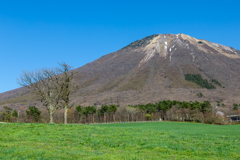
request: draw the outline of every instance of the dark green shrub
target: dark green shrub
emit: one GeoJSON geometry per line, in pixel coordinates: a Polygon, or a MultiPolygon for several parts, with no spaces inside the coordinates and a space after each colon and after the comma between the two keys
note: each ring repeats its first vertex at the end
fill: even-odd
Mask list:
{"type": "Polygon", "coordinates": [[[236,106],[234,106],[233,109],[234,111],[238,111],[238,107],[236,106]]]}
{"type": "Polygon", "coordinates": [[[7,121],[8,123],[11,117],[11,114],[12,108],[8,108],[7,106],[2,107],[4,108],[4,111],[2,111],[2,121],[7,121]]]}
{"type": "Polygon", "coordinates": [[[34,106],[29,106],[27,110],[26,111],[27,117],[30,119],[36,121],[34,122],[38,122],[41,116],[41,111],[37,108],[34,106]]]}
{"type": "Polygon", "coordinates": [[[83,110],[81,106],[79,104],[76,108],[76,109],[80,116],[81,113],[82,115],[82,110],[83,110]]]}
{"type": "Polygon", "coordinates": [[[15,109],[12,114],[13,117],[18,117],[18,113],[15,109]]]}

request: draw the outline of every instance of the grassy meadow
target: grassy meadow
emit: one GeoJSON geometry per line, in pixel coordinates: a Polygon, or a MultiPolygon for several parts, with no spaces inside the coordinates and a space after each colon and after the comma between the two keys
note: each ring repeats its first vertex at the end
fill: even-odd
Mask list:
{"type": "Polygon", "coordinates": [[[240,159],[240,125],[228,125],[222,126],[202,124],[192,123],[170,122],[151,122],[147,123],[132,123],[110,124],[86,125],[71,124],[67,125],[59,124],[25,124],[21,123],[17,124],[0,124],[0,159],[75,159],[148,159],[235,159],[240,159]]]}

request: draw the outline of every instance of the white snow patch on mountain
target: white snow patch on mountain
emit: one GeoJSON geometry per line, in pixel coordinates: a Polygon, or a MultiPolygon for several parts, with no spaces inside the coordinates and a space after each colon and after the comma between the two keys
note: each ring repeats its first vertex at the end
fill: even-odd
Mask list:
{"type": "Polygon", "coordinates": [[[219,44],[215,43],[213,43],[211,44],[217,47],[219,47],[219,44]]]}
{"type": "Polygon", "coordinates": [[[227,46],[221,45],[222,48],[229,51],[233,52],[231,48],[227,46]]]}
{"type": "Polygon", "coordinates": [[[233,50],[228,46],[223,45],[215,43],[210,43],[213,45],[219,48],[221,48],[225,50],[233,52],[233,50]]]}
{"type": "Polygon", "coordinates": [[[166,59],[167,45],[167,42],[165,40],[165,44],[164,49],[165,47],[164,51],[165,59],[166,59]]]}

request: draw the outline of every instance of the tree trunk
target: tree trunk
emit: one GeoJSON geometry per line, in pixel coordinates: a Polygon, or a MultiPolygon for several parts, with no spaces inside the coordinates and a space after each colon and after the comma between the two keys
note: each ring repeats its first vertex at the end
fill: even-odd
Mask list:
{"type": "Polygon", "coordinates": [[[79,115],[79,120],[80,124],[82,121],[82,117],[83,116],[79,115]]]}
{"type": "Polygon", "coordinates": [[[115,111],[113,114],[113,120],[115,123],[115,111]]]}
{"type": "Polygon", "coordinates": [[[67,105],[65,105],[64,112],[64,124],[67,124],[67,113],[68,109],[67,105]]]}
{"type": "Polygon", "coordinates": [[[92,115],[92,123],[94,123],[94,112],[92,115]]]}
{"type": "Polygon", "coordinates": [[[106,115],[104,111],[104,123],[106,123],[106,115]]]}
{"type": "Polygon", "coordinates": [[[50,106],[49,113],[50,122],[48,123],[53,123],[53,111],[52,106],[50,106]]]}

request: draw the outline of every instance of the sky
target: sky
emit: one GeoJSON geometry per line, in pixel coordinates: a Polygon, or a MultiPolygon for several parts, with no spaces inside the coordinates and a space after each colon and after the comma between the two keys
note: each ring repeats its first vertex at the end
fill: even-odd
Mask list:
{"type": "Polygon", "coordinates": [[[66,62],[74,68],[80,67],[101,57],[102,56],[120,49],[134,41],[153,34],[157,34],[172,33],[172,34],[183,33],[199,39],[204,39],[232,47],[236,49],[240,50],[240,1],[236,0],[230,0],[226,1],[220,0],[203,0],[199,1],[177,0],[166,1],[156,0],[120,0],[122,1],[92,0],[84,1],[80,0],[74,1],[70,0],[64,1],[59,0],[23,1],[25,0],[17,1],[7,0],[9,1],[0,1],[0,72],[1,76],[0,81],[0,93],[21,87],[17,82],[17,79],[24,70],[34,70],[47,67],[54,67],[58,66],[58,62],[66,62]]]}

